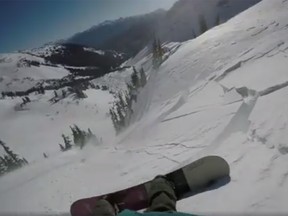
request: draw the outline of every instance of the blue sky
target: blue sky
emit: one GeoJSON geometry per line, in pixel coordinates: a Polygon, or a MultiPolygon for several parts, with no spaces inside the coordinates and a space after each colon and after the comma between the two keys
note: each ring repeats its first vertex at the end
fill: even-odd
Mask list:
{"type": "Polygon", "coordinates": [[[10,52],[23,49],[27,49],[40,46],[48,42],[66,38],[71,36],[75,33],[85,30],[103,21],[116,19],[120,17],[125,17],[138,14],[141,14],[153,11],[159,8],[169,9],[176,0],[0,0],[0,52],[10,52]]]}

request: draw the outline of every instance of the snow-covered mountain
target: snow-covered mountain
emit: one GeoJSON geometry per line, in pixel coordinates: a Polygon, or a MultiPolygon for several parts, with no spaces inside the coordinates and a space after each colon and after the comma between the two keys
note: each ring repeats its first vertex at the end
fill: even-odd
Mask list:
{"type": "Polygon", "coordinates": [[[107,50],[116,50],[120,52],[124,52],[130,55],[135,55],[140,49],[144,47],[151,38],[152,37],[160,19],[162,19],[165,13],[165,10],[157,10],[153,12],[148,14],[135,16],[124,18],[119,18],[118,20],[110,21],[106,21],[87,30],[83,32],[76,34],[67,40],[68,43],[79,44],[94,47],[101,49],[107,50]]]}
{"type": "Polygon", "coordinates": [[[75,44],[63,43],[61,44],[44,45],[43,47],[37,48],[30,50],[23,51],[24,53],[44,58],[48,62],[55,64],[60,64],[65,66],[86,67],[90,67],[89,66],[93,67],[113,69],[119,66],[127,57],[123,53],[119,53],[115,51],[111,50],[101,50],[90,47],[75,44]]]}
{"type": "Polygon", "coordinates": [[[69,71],[63,67],[58,67],[52,64],[47,64],[44,58],[37,56],[29,54],[23,53],[13,53],[9,54],[0,54],[0,92],[17,91],[24,91],[31,88],[44,80],[51,79],[59,79],[69,74],[69,71]]]}
{"type": "MultiPolygon", "coordinates": [[[[144,49],[134,59],[130,59],[125,65],[135,65],[137,69],[143,66],[149,78],[147,84],[140,92],[134,108],[134,123],[122,133],[116,136],[108,112],[114,100],[109,91],[93,88],[82,90],[88,97],[76,100],[69,96],[55,103],[48,102],[55,96],[52,90],[47,90],[45,94],[29,95],[31,101],[20,111],[15,110],[22,99],[6,97],[0,100],[0,139],[29,161],[29,165],[1,177],[0,182],[0,212],[51,213],[68,213],[70,204],[77,199],[109,192],[143,182],[158,174],[167,172],[205,155],[213,154],[222,156],[229,162],[231,169],[231,182],[223,187],[182,200],[178,204],[178,210],[202,215],[229,214],[287,214],[288,174],[287,163],[288,157],[287,112],[288,76],[287,71],[288,61],[288,0],[264,0],[219,26],[213,28],[195,39],[179,43],[168,43],[166,57],[159,69],[154,71],[151,65],[151,54],[144,49]],[[71,134],[69,127],[74,124],[85,129],[89,128],[98,136],[98,141],[89,143],[82,150],[75,148],[66,152],[60,152],[58,143],[62,141],[61,134],[71,134]],[[43,152],[47,154],[48,158],[41,157],[43,152]]],[[[95,85],[108,85],[109,89],[120,91],[132,72],[132,68],[127,68],[90,81],[95,85]]]]}
{"type": "Polygon", "coordinates": [[[172,8],[167,11],[163,10],[158,10],[148,14],[138,16],[134,16],[126,18],[122,18],[112,21],[106,21],[83,32],[77,34],[68,39],[67,42],[84,45],[106,50],[109,49],[115,50],[126,53],[128,55],[133,56],[143,48],[157,36],[163,41],[168,42],[182,42],[200,35],[202,32],[199,25],[199,18],[202,17],[208,29],[226,21],[240,12],[259,2],[261,0],[179,0],[174,4],[172,8]]]}
{"type": "Polygon", "coordinates": [[[55,45],[50,44],[42,47],[29,50],[22,51],[18,53],[0,54],[0,92],[25,91],[34,87],[41,85],[48,80],[61,79],[69,75],[90,76],[99,77],[120,66],[126,58],[124,55],[115,51],[105,51],[99,50],[89,47],[84,47],[79,45],[69,44],[55,45]]]}

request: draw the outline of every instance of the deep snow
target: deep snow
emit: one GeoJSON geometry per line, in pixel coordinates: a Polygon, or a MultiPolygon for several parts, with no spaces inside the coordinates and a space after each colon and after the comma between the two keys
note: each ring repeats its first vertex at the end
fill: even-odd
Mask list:
{"type": "MultiPolygon", "coordinates": [[[[116,138],[111,122],[107,113],[113,99],[109,92],[91,89],[85,92],[89,97],[77,103],[68,98],[60,103],[52,105],[47,102],[53,92],[48,92],[43,96],[36,96],[26,111],[16,112],[13,108],[20,99],[10,99],[0,100],[0,136],[2,140],[30,161],[30,165],[0,178],[0,212],[43,212],[47,213],[68,212],[71,203],[77,199],[98,194],[105,193],[145,181],[160,173],[164,173],[205,155],[216,154],[225,158],[231,166],[231,182],[226,186],[185,199],[178,203],[178,210],[202,214],[257,213],[287,213],[288,175],[287,158],[288,148],[288,135],[287,131],[288,113],[287,89],[288,74],[285,70],[288,66],[288,0],[265,0],[222,25],[214,28],[197,38],[177,45],[174,53],[155,72],[150,66],[152,56],[146,56],[145,50],[135,59],[129,61],[138,67],[145,65],[150,78],[145,88],[141,92],[135,110],[134,124],[116,138]],[[61,154],[58,147],[62,132],[69,133],[69,126],[74,123],[84,128],[90,127],[95,134],[103,139],[103,143],[96,145],[92,143],[82,150],[75,149],[61,154]],[[50,154],[48,159],[41,158],[42,152],[50,154]]],[[[107,83],[116,87],[119,79],[125,80],[131,72],[131,68],[93,81],[107,83]]]]}

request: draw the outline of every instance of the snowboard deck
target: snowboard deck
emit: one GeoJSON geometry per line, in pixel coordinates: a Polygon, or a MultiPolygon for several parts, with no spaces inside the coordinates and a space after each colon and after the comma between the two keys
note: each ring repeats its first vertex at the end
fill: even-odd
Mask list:
{"type": "MultiPolygon", "coordinates": [[[[230,175],[230,169],[228,163],[222,158],[218,156],[206,156],[172,172],[166,174],[167,178],[174,183],[176,195],[178,200],[209,190],[215,189],[229,182],[230,180],[229,173],[230,175]]],[[[93,216],[93,209],[97,200],[104,198],[117,205],[120,211],[127,209],[137,211],[148,207],[148,197],[147,192],[149,189],[151,181],[149,181],[135,186],[111,193],[93,197],[81,199],[76,201],[71,205],[70,212],[72,216],[93,216]]]]}

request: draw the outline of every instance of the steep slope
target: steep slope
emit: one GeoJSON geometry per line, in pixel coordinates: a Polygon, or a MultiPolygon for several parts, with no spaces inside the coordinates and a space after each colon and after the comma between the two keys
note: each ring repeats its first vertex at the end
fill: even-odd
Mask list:
{"type": "MultiPolygon", "coordinates": [[[[288,77],[286,72],[288,47],[287,38],[287,1],[263,1],[256,6],[244,12],[226,23],[207,32],[198,38],[183,44],[160,68],[158,72],[154,72],[155,79],[150,85],[149,96],[151,96],[150,107],[142,119],[131,128],[122,138],[121,143],[125,146],[150,145],[162,145],[159,154],[171,159],[176,163],[182,164],[185,159],[190,161],[207,154],[218,154],[228,159],[232,167],[232,181],[229,185],[214,192],[205,193],[179,203],[180,210],[190,211],[238,213],[249,212],[261,212],[288,213],[283,201],[288,188],[286,178],[288,170],[285,166],[287,162],[287,112],[287,102],[283,99],[287,93],[288,77]],[[166,147],[167,151],[162,150],[166,147]]],[[[143,98],[147,96],[143,91],[143,98]]]]}
{"type": "MultiPolygon", "coordinates": [[[[67,213],[71,203],[76,199],[119,189],[150,179],[157,174],[167,172],[204,155],[216,154],[225,158],[231,166],[231,182],[224,187],[188,198],[178,203],[178,210],[204,215],[213,214],[254,214],[258,213],[287,214],[288,208],[286,204],[288,188],[287,151],[287,101],[282,99],[288,96],[288,76],[285,72],[288,62],[288,0],[264,0],[226,23],[208,31],[196,39],[177,44],[175,52],[155,71],[148,65],[151,57],[144,54],[145,50],[133,60],[137,67],[145,65],[150,78],[146,86],[140,93],[135,111],[135,123],[116,138],[109,118],[105,113],[112,99],[106,91],[88,90],[90,97],[79,101],[79,105],[71,103],[68,98],[63,102],[50,107],[44,104],[41,109],[37,106],[46,100],[39,98],[40,102],[34,104],[33,112],[39,111],[39,117],[33,114],[33,120],[39,124],[44,113],[61,108],[60,113],[51,115],[58,122],[48,124],[55,131],[45,130],[45,144],[56,146],[50,149],[50,157],[46,159],[35,158],[35,163],[0,178],[0,206],[2,212],[67,213]],[[93,127],[104,140],[103,144],[89,145],[81,151],[76,148],[64,153],[57,152],[57,146],[61,132],[56,133],[73,122],[80,123],[82,127],[93,127]],[[103,109],[97,114],[92,115],[91,105],[98,102],[103,109]],[[61,109],[66,106],[67,112],[61,109]]],[[[31,123],[30,119],[24,119],[23,115],[16,116],[10,108],[15,104],[14,100],[0,100],[1,106],[7,108],[0,110],[1,120],[10,114],[15,118],[14,126],[7,117],[6,121],[12,128],[17,124],[31,123]]],[[[113,79],[123,79],[131,72],[127,69],[102,77],[112,83],[113,79]]],[[[0,135],[5,137],[7,144],[18,141],[3,133],[1,127],[0,135]]],[[[27,157],[37,153],[21,150],[22,154],[27,157]]],[[[20,140],[27,146],[31,145],[22,136],[20,140]]]]}

